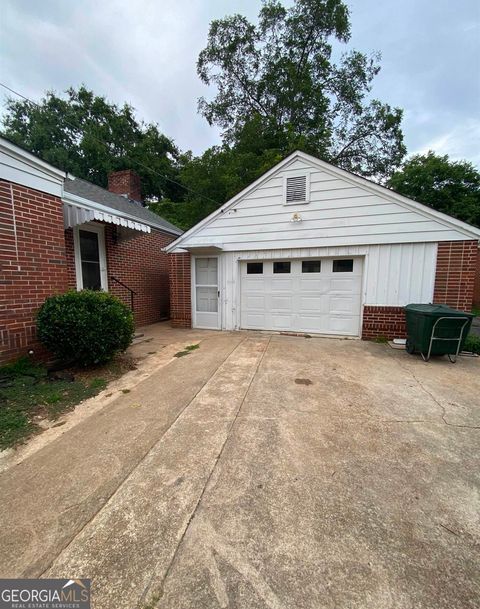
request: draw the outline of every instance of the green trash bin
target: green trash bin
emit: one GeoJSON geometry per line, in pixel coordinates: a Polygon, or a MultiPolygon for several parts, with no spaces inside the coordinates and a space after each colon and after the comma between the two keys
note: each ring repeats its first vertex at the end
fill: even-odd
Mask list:
{"type": "Polygon", "coordinates": [[[473,314],[453,309],[445,305],[425,304],[410,304],[405,307],[407,334],[406,351],[411,354],[419,352],[425,361],[429,360],[431,355],[448,355],[450,361],[455,362],[458,354],[462,349],[466,338],[470,330],[473,314]]]}

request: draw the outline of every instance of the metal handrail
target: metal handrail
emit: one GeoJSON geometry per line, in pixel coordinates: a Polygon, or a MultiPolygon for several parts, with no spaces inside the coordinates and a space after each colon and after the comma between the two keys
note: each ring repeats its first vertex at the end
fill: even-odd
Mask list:
{"type": "Polygon", "coordinates": [[[112,275],[111,274],[110,279],[114,281],[126,289],[130,292],[130,300],[132,313],[134,310],[134,296],[138,294],[136,292],[120,280],[114,276],[112,275]]]}

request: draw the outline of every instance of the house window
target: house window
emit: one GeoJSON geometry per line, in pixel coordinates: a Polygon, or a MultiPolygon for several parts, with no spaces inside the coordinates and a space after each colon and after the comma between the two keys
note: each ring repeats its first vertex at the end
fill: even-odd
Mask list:
{"type": "Polygon", "coordinates": [[[263,263],[261,262],[250,262],[248,263],[247,264],[247,274],[262,274],[263,272],[263,263]]]}
{"type": "Polygon", "coordinates": [[[284,201],[286,205],[307,203],[309,199],[309,174],[305,174],[301,175],[291,176],[285,178],[284,191],[285,189],[284,201]]]}
{"type": "Polygon", "coordinates": [[[342,259],[338,260],[334,260],[333,263],[333,272],[353,272],[353,259],[342,259]]]}
{"type": "Polygon", "coordinates": [[[319,260],[305,260],[303,261],[302,262],[302,273],[319,273],[321,270],[321,261],[319,260]]]}
{"type": "Polygon", "coordinates": [[[74,231],[74,238],[75,260],[77,289],[108,290],[107,279],[104,228],[103,226],[83,225],[80,227],[76,227],[74,231]]]}
{"type": "Polygon", "coordinates": [[[278,261],[273,263],[273,273],[290,273],[290,269],[291,265],[290,261],[278,261]]]}

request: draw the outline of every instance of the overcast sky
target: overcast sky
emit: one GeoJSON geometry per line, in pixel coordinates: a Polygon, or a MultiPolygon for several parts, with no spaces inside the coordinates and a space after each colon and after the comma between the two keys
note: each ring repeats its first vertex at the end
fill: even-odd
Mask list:
{"type": "MultiPolygon", "coordinates": [[[[46,89],[61,91],[68,87],[83,84],[115,102],[129,101],[136,109],[138,118],[154,122],[184,150],[190,149],[197,153],[219,142],[219,133],[197,114],[197,97],[214,93],[201,84],[196,74],[196,61],[199,51],[205,46],[209,21],[238,11],[255,20],[261,0],[44,0],[3,0],[0,21],[0,70],[2,82],[37,101],[46,89]]],[[[374,97],[405,110],[403,128],[409,154],[431,149],[454,158],[466,158],[480,166],[480,0],[351,0],[352,39],[348,46],[366,52],[379,50],[382,54],[382,71],[375,81],[374,97]]],[[[5,93],[0,90],[0,100],[4,103],[5,93]]]]}

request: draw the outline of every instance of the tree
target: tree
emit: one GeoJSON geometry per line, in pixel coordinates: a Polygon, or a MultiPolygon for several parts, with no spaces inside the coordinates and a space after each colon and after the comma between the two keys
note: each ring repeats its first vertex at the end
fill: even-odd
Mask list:
{"type": "Polygon", "coordinates": [[[179,160],[179,171],[180,179],[186,190],[184,202],[173,202],[169,200],[164,200],[148,205],[150,209],[183,229],[188,229],[213,211],[281,160],[281,154],[277,150],[266,147],[261,150],[242,150],[239,146],[234,149],[227,146],[217,146],[206,150],[201,156],[194,157],[189,153],[182,155],[179,160]]]}
{"type": "Polygon", "coordinates": [[[39,156],[46,161],[71,173],[106,188],[108,172],[133,168],[141,177],[144,197],[181,199],[184,191],[167,178],[177,180],[178,174],[176,163],[179,153],[172,140],[159,132],[157,125],[137,121],[132,107],[127,104],[120,106],[111,103],[82,86],[77,90],[71,88],[66,91],[66,97],[61,97],[53,92],[48,92],[38,105],[22,100],[8,99],[3,120],[2,135],[39,156]]]}
{"type": "Polygon", "coordinates": [[[350,37],[349,11],[342,0],[296,0],[288,10],[276,0],[264,0],[256,26],[240,14],[211,22],[206,48],[200,53],[197,65],[198,74],[206,85],[215,85],[217,92],[213,100],[199,99],[199,110],[211,124],[219,125],[223,130],[224,144],[230,146],[242,145],[246,136],[253,129],[284,155],[298,147],[359,174],[383,180],[400,164],[405,152],[401,127],[402,111],[370,98],[372,82],[380,70],[378,54],[369,57],[355,50],[343,54],[338,61],[334,61],[332,42],[346,44],[350,37]]]}
{"type": "Polygon", "coordinates": [[[470,163],[466,161],[450,161],[448,156],[436,155],[432,150],[425,155],[415,155],[406,161],[401,169],[393,174],[388,184],[395,191],[433,208],[476,226],[480,228],[480,172],[470,163]]]}

